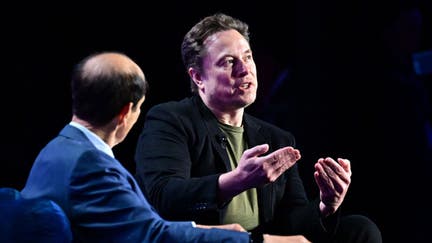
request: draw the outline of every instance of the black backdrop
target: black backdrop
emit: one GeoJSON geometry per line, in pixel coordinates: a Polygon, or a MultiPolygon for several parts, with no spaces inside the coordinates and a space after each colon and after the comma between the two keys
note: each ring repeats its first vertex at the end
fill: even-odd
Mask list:
{"type": "Polygon", "coordinates": [[[193,24],[206,15],[221,11],[246,21],[250,25],[252,46],[258,70],[260,88],[257,102],[246,111],[294,132],[303,156],[299,163],[310,197],[318,195],[313,180],[313,164],[319,156],[350,157],[353,171],[352,184],[344,206],[345,212],[357,212],[372,217],[382,230],[385,242],[395,242],[406,236],[412,243],[424,239],[429,206],[425,198],[431,159],[428,155],[424,124],[430,121],[430,96],[431,76],[414,75],[407,54],[432,48],[431,30],[432,26],[431,1],[350,1],[343,3],[316,0],[312,2],[296,1],[267,1],[260,3],[249,1],[206,3],[197,1],[167,2],[131,4],[126,2],[94,7],[76,3],[59,6],[25,5],[3,9],[10,15],[1,17],[2,27],[2,124],[0,186],[23,187],[32,163],[38,152],[70,119],[69,77],[74,64],[92,52],[111,50],[124,52],[136,61],[143,69],[151,85],[142,115],[126,140],[113,149],[117,157],[132,173],[135,167],[133,159],[135,142],[142,127],[146,110],[153,105],[168,100],[177,100],[189,94],[189,82],[181,62],[180,47],[182,37],[193,24]]]}

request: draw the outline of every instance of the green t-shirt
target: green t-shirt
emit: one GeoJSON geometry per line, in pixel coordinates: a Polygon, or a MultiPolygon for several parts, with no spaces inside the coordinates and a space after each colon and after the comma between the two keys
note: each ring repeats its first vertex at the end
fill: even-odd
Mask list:
{"type": "MultiPolygon", "coordinates": [[[[228,204],[226,212],[223,218],[223,224],[238,223],[247,230],[251,230],[259,225],[259,217],[257,197],[257,193],[255,187],[239,194],[233,198],[231,202],[228,204]]],[[[243,136],[244,132],[243,127],[235,127],[220,123],[219,126],[226,136],[228,141],[227,147],[227,151],[232,168],[236,168],[243,153],[247,148],[247,144],[243,136]]]]}

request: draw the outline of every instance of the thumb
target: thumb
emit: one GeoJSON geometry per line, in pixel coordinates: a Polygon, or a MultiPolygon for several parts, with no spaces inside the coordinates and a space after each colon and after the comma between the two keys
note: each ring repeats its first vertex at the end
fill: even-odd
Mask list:
{"type": "Polygon", "coordinates": [[[244,156],[247,158],[259,156],[265,153],[269,150],[269,148],[268,144],[263,144],[252,147],[244,152],[244,156]]]}

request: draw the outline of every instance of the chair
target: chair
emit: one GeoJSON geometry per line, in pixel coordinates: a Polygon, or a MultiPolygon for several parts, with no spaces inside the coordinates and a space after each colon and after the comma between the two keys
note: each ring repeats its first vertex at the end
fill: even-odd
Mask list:
{"type": "Polygon", "coordinates": [[[70,223],[67,217],[61,208],[53,201],[46,199],[27,199],[21,198],[20,193],[15,188],[0,188],[0,242],[4,243],[15,242],[52,242],[61,243],[72,242],[72,233],[70,223]]]}
{"type": "Polygon", "coordinates": [[[5,187],[1,188],[0,189],[0,202],[3,201],[11,200],[15,200],[19,198],[20,198],[20,193],[16,189],[5,187]]]}

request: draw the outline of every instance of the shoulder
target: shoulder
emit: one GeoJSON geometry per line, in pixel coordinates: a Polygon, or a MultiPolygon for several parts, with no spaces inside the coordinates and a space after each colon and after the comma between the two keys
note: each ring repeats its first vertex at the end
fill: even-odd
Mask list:
{"type": "Polygon", "coordinates": [[[197,108],[193,98],[189,97],[178,101],[171,101],[158,104],[153,106],[149,110],[146,114],[146,120],[178,120],[187,121],[197,119],[199,112],[197,108]]]}
{"type": "Polygon", "coordinates": [[[148,114],[150,113],[151,114],[161,112],[175,112],[179,113],[182,111],[192,110],[193,106],[192,99],[190,98],[184,98],[184,99],[177,101],[169,101],[157,104],[153,106],[149,109],[148,114]]]}
{"type": "Polygon", "coordinates": [[[81,150],[77,159],[77,164],[75,170],[79,168],[82,170],[87,170],[104,171],[113,169],[117,169],[122,167],[120,163],[114,158],[103,152],[95,148],[89,148],[87,149],[83,149],[81,150]]]}
{"type": "Polygon", "coordinates": [[[257,129],[263,129],[267,131],[268,132],[282,134],[289,136],[293,136],[293,134],[291,132],[281,128],[271,123],[264,120],[248,114],[245,114],[245,122],[250,126],[252,126],[256,128],[257,129]]]}
{"type": "Polygon", "coordinates": [[[244,119],[245,119],[245,123],[249,129],[256,131],[264,136],[265,136],[274,141],[275,140],[282,142],[285,144],[290,144],[294,145],[295,143],[295,139],[294,135],[290,132],[262,119],[256,117],[248,114],[245,114],[244,119]]]}

